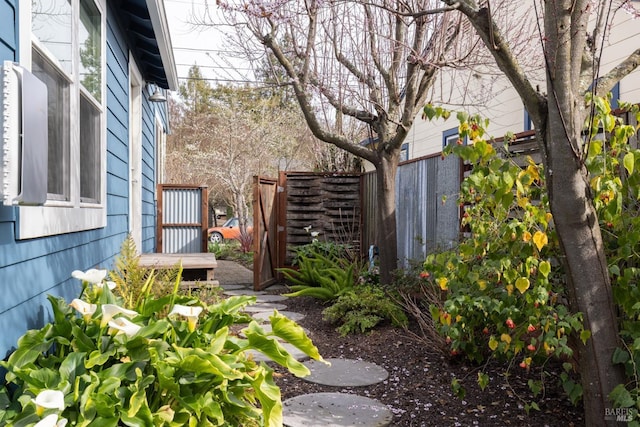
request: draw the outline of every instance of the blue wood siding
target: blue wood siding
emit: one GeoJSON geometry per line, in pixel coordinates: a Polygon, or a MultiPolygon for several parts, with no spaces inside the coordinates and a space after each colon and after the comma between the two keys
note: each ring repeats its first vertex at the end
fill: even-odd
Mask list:
{"type": "MultiPolygon", "coordinates": [[[[105,116],[107,127],[107,180],[107,227],[99,229],[43,238],[15,241],[16,208],[0,206],[0,324],[0,358],[5,358],[14,347],[19,337],[29,328],[41,327],[51,317],[47,294],[61,296],[69,300],[78,296],[81,284],[70,276],[75,269],[85,270],[94,267],[113,268],[113,262],[128,231],[129,197],[129,119],[128,48],[123,30],[117,26],[110,6],[107,15],[107,68],[106,72],[107,94],[106,98],[107,108],[105,116]]],[[[143,128],[143,251],[153,251],[155,247],[155,187],[154,176],[155,160],[154,109],[159,108],[144,101],[143,128]]],[[[12,0],[0,0],[0,60],[18,60],[17,16],[16,2],[12,0]]]]}

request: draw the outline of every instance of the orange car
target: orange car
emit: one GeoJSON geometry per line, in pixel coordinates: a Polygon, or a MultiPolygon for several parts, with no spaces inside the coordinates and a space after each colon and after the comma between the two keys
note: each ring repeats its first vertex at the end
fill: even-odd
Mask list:
{"type": "MultiPolygon", "coordinates": [[[[238,239],[240,235],[239,221],[237,217],[233,217],[228,219],[222,226],[214,227],[208,229],[209,241],[213,243],[220,243],[226,239],[238,239]]],[[[247,224],[247,232],[250,233],[252,232],[252,226],[247,224]]]]}

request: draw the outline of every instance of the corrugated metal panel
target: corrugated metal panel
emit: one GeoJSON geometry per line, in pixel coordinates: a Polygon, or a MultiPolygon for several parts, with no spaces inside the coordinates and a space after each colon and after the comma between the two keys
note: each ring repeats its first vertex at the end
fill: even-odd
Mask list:
{"type": "Polygon", "coordinates": [[[206,187],[202,187],[179,185],[175,186],[169,185],[161,185],[161,213],[158,217],[159,225],[159,251],[163,253],[195,253],[206,252],[206,235],[207,224],[206,209],[207,194],[206,187]]]}
{"type": "Polygon", "coordinates": [[[202,219],[201,211],[201,197],[202,191],[198,188],[193,189],[183,188],[178,189],[165,189],[163,197],[163,207],[164,223],[169,224],[192,224],[201,223],[202,219]]]}
{"type": "Polygon", "coordinates": [[[398,257],[401,266],[407,267],[409,259],[424,259],[429,233],[428,220],[432,215],[428,215],[432,204],[429,195],[434,191],[429,191],[434,185],[433,179],[429,177],[429,170],[427,160],[405,164],[399,168],[396,183],[396,218],[398,241],[398,257]]]}
{"type": "Polygon", "coordinates": [[[439,156],[426,158],[401,165],[398,170],[397,185],[397,204],[398,256],[402,266],[407,267],[410,260],[423,260],[427,254],[440,249],[449,248],[455,244],[459,234],[458,199],[460,184],[460,160],[454,156],[449,156],[442,160],[439,156]]]}
{"type": "Polygon", "coordinates": [[[162,231],[162,236],[164,244],[163,249],[163,253],[197,253],[201,252],[201,228],[198,226],[189,227],[186,226],[182,227],[164,227],[162,231]]]}
{"type": "Polygon", "coordinates": [[[366,254],[370,245],[377,245],[377,239],[376,235],[377,225],[377,217],[376,213],[377,209],[377,198],[376,200],[377,185],[376,176],[375,171],[366,173],[362,177],[362,201],[363,231],[362,235],[363,243],[363,248],[366,254]]]}
{"type": "Polygon", "coordinates": [[[461,161],[457,156],[451,155],[442,160],[437,162],[437,189],[436,198],[438,201],[437,215],[435,220],[437,225],[435,232],[436,239],[434,248],[430,248],[430,250],[438,248],[444,249],[453,247],[459,239],[460,224],[459,193],[460,191],[461,161]],[[446,199],[446,202],[442,202],[443,195],[446,199]]]}

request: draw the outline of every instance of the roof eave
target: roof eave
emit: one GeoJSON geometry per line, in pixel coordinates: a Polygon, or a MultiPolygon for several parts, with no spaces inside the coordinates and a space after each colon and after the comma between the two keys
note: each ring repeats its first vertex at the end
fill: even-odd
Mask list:
{"type": "Polygon", "coordinates": [[[163,0],[146,0],[146,2],[153,28],[155,34],[162,62],[166,74],[168,86],[170,90],[174,91],[178,90],[178,80],[177,73],[169,29],[163,0]]]}

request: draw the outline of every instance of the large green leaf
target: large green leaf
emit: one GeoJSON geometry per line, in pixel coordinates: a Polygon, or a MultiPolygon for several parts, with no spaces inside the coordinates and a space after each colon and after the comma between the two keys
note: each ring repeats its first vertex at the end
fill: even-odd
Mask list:
{"type": "Polygon", "coordinates": [[[79,351],[88,353],[96,349],[96,344],[94,339],[89,336],[85,332],[82,328],[75,324],[72,327],[72,332],[73,336],[72,345],[76,351],[79,351]]]}
{"type": "Polygon", "coordinates": [[[276,311],[274,315],[270,317],[272,328],[272,334],[284,340],[293,345],[315,360],[323,361],[322,357],[319,353],[318,348],[314,345],[312,341],[306,334],[303,328],[297,323],[276,311]]]}
{"type": "Polygon", "coordinates": [[[292,293],[285,294],[284,296],[290,297],[307,296],[311,297],[325,301],[334,300],[337,296],[333,290],[322,287],[306,287],[304,288],[292,293]]]}
{"type": "Polygon", "coordinates": [[[76,376],[84,374],[86,370],[84,364],[86,353],[82,352],[72,352],[63,360],[60,366],[59,371],[62,378],[72,384],[75,382],[76,376]]]}
{"type": "Polygon", "coordinates": [[[176,366],[188,372],[193,372],[197,374],[203,374],[205,373],[217,375],[228,380],[239,379],[243,378],[244,374],[240,371],[231,367],[226,363],[216,354],[211,354],[204,350],[199,348],[180,348],[176,346],[176,352],[180,355],[180,359],[176,366]]]}
{"type": "Polygon", "coordinates": [[[120,420],[119,417],[114,417],[108,418],[98,417],[88,424],[88,427],[117,427],[120,420]]]}
{"type": "Polygon", "coordinates": [[[308,376],[310,372],[307,367],[293,357],[276,339],[265,336],[264,333],[254,321],[244,331],[247,337],[248,345],[244,350],[251,349],[258,350],[275,362],[282,366],[287,368],[290,372],[299,377],[308,376]]]}
{"type": "Polygon", "coordinates": [[[252,385],[260,402],[263,413],[263,421],[265,427],[278,427],[283,425],[283,421],[282,406],[280,390],[274,382],[272,377],[273,375],[273,371],[262,371],[253,382],[252,385]]]}
{"type": "Polygon", "coordinates": [[[114,356],[116,352],[115,348],[109,348],[106,352],[102,352],[98,350],[96,350],[90,353],[88,358],[85,363],[86,369],[91,369],[97,366],[102,366],[110,360],[114,356]]]}
{"type": "Polygon", "coordinates": [[[52,344],[52,340],[45,340],[45,336],[51,327],[50,323],[40,330],[28,330],[18,341],[18,348],[12,353],[7,362],[0,362],[0,364],[9,370],[13,368],[20,368],[35,361],[40,355],[48,351],[52,344]]]}

